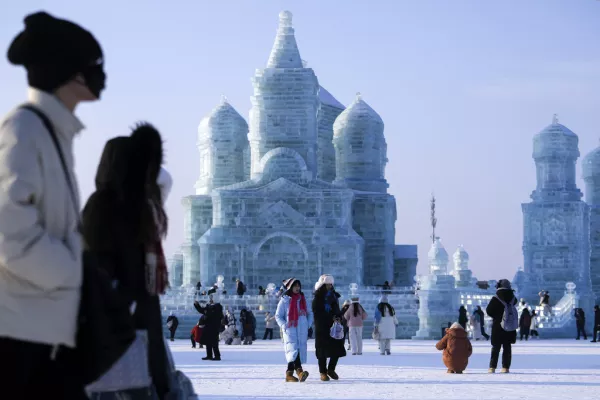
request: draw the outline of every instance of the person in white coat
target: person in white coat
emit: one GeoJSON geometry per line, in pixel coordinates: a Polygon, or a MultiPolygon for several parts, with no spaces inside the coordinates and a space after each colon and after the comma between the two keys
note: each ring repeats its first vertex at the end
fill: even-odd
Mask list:
{"type": "Polygon", "coordinates": [[[476,311],[471,315],[470,320],[470,324],[472,335],[473,340],[477,341],[482,339],[483,338],[482,334],[480,317],[479,313],[476,311]]]}
{"type": "Polygon", "coordinates": [[[283,335],[285,354],[288,365],[286,372],[286,382],[304,382],[308,377],[309,373],[303,370],[302,366],[307,360],[307,351],[308,329],[312,326],[313,320],[313,313],[310,307],[307,306],[307,302],[305,297],[301,290],[301,282],[295,278],[291,278],[284,281],[286,291],[279,301],[275,316],[277,324],[282,328],[283,335]],[[297,374],[298,378],[294,377],[294,370],[297,374]]]}
{"type": "Polygon", "coordinates": [[[388,303],[388,299],[386,295],[383,295],[380,300],[375,312],[375,327],[378,333],[379,347],[381,355],[391,355],[391,340],[396,339],[396,327],[398,324],[394,308],[388,303]]]}
{"type": "MultiPolygon", "coordinates": [[[[79,103],[99,100],[105,83],[101,46],[91,33],[73,22],[53,17],[45,12],[37,12],[24,18],[24,29],[15,37],[6,53],[9,63],[26,68],[29,89],[26,104],[14,108],[0,123],[0,352],[3,364],[12,367],[3,369],[3,398],[85,398],[83,382],[78,379],[79,366],[74,353],[82,278],[82,243],[78,225],[80,202],[74,166],[73,140],[85,127],[74,113],[79,103]],[[64,155],[64,170],[55,143],[64,155]]],[[[5,26],[12,24],[7,20],[5,26]]]]}

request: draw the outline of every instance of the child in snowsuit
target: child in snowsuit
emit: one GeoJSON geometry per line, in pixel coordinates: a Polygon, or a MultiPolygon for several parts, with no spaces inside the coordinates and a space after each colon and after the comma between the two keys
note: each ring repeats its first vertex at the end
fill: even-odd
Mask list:
{"type": "Polygon", "coordinates": [[[197,324],[192,328],[190,337],[192,344],[192,348],[196,348],[196,343],[198,343],[200,349],[204,348],[202,344],[201,343],[202,332],[204,327],[202,317],[197,324]]]}
{"type": "Polygon", "coordinates": [[[454,323],[450,328],[446,330],[446,334],[436,345],[436,350],[443,350],[443,362],[448,369],[448,373],[462,374],[468,364],[468,359],[472,354],[472,346],[468,338],[467,333],[460,323],[454,323]]]}

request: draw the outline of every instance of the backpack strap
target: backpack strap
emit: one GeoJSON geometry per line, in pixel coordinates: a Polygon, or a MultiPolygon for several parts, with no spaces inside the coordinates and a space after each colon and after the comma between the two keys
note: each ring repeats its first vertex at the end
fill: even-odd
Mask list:
{"type": "Polygon", "coordinates": [[[34,113],[42,122],[49,134],[53,142],[56,151],[59,157],[65,179],[66,180],[76,217],[78,220],[78,225],[80,229],[81,221],[80,221],[77,198],[74,187],[65,158],[54,128],[49,118],[38,108],[31,104],[24,104],[18,108],[28,110],[34,113]]]}
{"type": "Polygon", "coordinates": [[[507,303],[503,301],[503,300],[498,297],[500,296],[495,295],[494,298],[495,298],[499,301],[506,307],[507,305],[507,303]]]}

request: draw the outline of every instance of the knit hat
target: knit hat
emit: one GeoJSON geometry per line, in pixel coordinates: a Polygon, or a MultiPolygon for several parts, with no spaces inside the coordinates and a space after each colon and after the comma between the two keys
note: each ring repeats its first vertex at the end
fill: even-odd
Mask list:
{"type": "Polygon", "coordinates": [[[294,278],[290,278],[288,279],[283,281],[283,286],[287,292],[287,290],[291,290],[295,283],[298,282],[300,285],[300,281],[298,279],[294,278]]]}
{"type": "Polygon", "coordinates": [[[510,290],[511,288],[511,284],[509,280],[506,279],[502,279],[497,282],[496,287],[498,289],[506,289],[510,290]]]}
{"type": "Polygon", "coordinates": [[[25,29],[16,36],[10,45],[7,54],[8,61],[12,64],[24,66],[27,70],[29,85],[46,92],[52,92],[72,79],[79,73],[83,74],[86,79],[86,84],[97,97],[104,86],[105,75],[103,69],[103,53],[100,45],[91,33],[75,23],[54,17],[45,12],[37,12],[24,18],[25,29]],[[90,71],[94,72],[89,77],[85,74],[90,71]]]}
{"type": "Polygon", "coordinates": [[[315,291],[319,290],[322,286],[326,284],[330,284],[333,285],[334,283],[334,279],[332,275],[324,274],[325,275],[321,275],[315,285],[315,291]]]}

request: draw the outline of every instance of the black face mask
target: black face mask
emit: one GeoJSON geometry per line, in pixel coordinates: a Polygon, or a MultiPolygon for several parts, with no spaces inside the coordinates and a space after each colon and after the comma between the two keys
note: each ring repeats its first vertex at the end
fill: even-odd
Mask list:
{"type": "Polygon", "coordinates": [[[103,63],[100,62],[94,65],[91,65],[85,68],[81,72],[82,77],[83,75],[85,81],[85,85],[95,97],[99,99],[102,91],[105,87],[106,75],[103,69],[103,63]]]}

